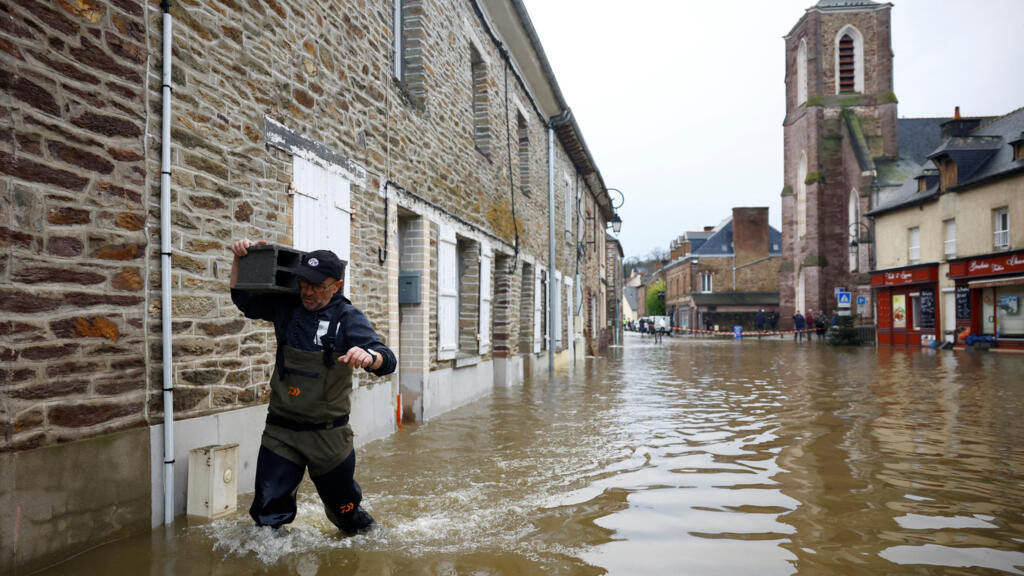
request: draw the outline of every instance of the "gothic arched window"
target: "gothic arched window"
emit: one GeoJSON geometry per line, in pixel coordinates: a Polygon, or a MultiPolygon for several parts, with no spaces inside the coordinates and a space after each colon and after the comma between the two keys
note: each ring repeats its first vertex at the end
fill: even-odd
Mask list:
{"type": "Polygon", "coordinates": [[[848,25],[843,28],[836,37],[835,48],[835,93],[860,93],[864,91],[863,60],[863,37],[857,29],[848,25]]]}
{"type": "Polygon", "coordinates": [[[797,175],[796,188],[796,237],[799,238],[806,235],[806,224],[807,214],[806,205],[807,201],[806,188],[806,180],[808,172],[806,152],[802,151],[797,175]]]}
{"type": "Polygon", "coordinates": [[[808,98],[807,73],[807,45],[805,39],[801,39],[797,52],[796,61],[797,104],[798,106],[806,102],[808,98]]]}

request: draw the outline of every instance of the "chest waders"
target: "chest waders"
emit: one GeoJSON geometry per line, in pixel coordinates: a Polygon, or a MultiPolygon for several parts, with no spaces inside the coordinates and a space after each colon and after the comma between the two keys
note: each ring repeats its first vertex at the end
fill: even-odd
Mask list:
{"type": "Polygon", "coordinates": [[[322,337],[323,351],[307,351],[285,345],[279,333],[277,360],[271,383],[271,394],[267,419],[257,463],[255,494],[250,514],[258,524],[278,527],[295,519],[297,488],[307,467],[330,520],[345,532],[352,532],[353,514],[360,510],[361,491],[353,477],[355,461],[352,430],[348,423],[353,370],[345,364],[335,362],[341,353],[333,349],[342,305],[332,317],[326,336],[322,337]]]}

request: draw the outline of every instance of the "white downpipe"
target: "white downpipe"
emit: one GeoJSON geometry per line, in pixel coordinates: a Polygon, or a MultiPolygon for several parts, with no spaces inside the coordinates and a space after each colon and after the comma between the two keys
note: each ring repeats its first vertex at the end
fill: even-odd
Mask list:
{"type": "Polygon", "coordinates": [[[170,3],[166,0],[160,4],[163,10],[162,69],[161,185],[160,206],[161,240],[161,306],[163,374],[162,378],[163,398],[164,474],[164,524],[172,524],[174,519],[174,426],[172,358],[171,291],[170,166],[171,118],[172,18],[169,12],[170,3]]]}
{"type": "Polygon", "coordinates": [[[549,375],[553,375],[554,367],[554,346],[556,339],[554,331],[559,328],[555,324],[555,307],[559,305],[556,298],[558,286],[555,281],[555,203],[554,180],[554,126],[549,124],[548,129],[548,199],[549,221],[549,255],[548,278],[548,345],[549,375]]]}

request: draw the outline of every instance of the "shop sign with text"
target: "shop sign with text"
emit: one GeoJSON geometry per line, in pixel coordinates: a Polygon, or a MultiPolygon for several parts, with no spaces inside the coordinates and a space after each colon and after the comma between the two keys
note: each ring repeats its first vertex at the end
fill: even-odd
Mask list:
{"type": "Polygon", "coordinates": [[[925,267],[877,272],[872,275],[872,285],[876,287],[897,286],[926,282],[933,282],[937,280],[937,266],[929,266],[925,267]]]}
{"type": "Polygon", "coordinates": [[[968,259],[950,263],[949,277],[954,278],[968,278],[1024,272],[1024,252],[968,259]]]}

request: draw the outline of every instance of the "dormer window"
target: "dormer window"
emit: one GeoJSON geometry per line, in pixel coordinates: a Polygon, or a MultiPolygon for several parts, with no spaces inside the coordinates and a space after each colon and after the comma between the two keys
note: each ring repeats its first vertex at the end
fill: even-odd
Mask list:
{"type": "Polygon", "coordinates": [[[956,163],[949,155],[944,155],[932,159],[939,169],[940,183],[940,192],[945,192],[958,184],[958,171],[956,163]]]}
{"type": "Polygon", "coordinates": [[[1010,142],[1013,150],[1013,161],[1024,159],[1024,132],[1022,132],[1020,136],[1017,140],[1010,142]]]}
{"type": "Polygon", "coordinates": [[[917,186],[918,191],[923,191],[927,189],[927,179],[924,175],[920,175],[922,176],[917,177],[918,187],[917,186]]]}

